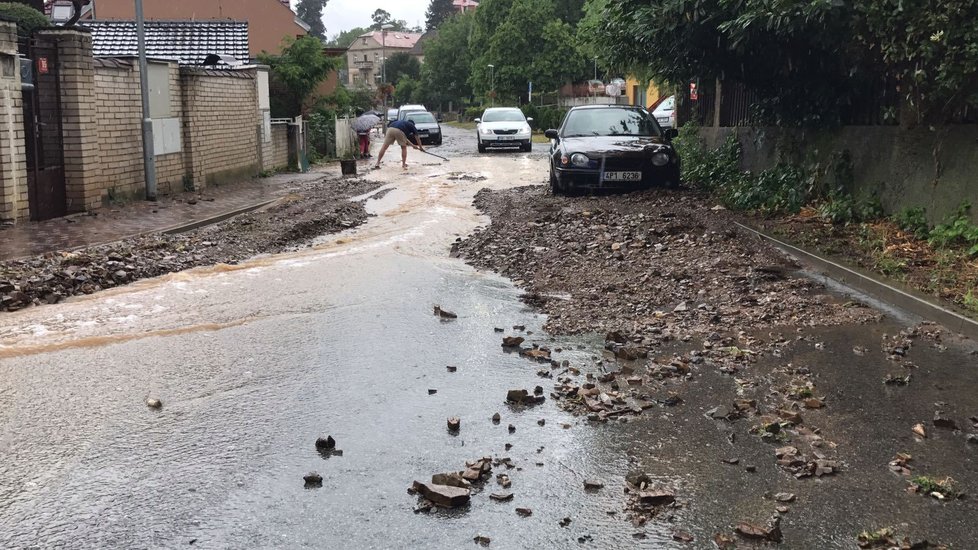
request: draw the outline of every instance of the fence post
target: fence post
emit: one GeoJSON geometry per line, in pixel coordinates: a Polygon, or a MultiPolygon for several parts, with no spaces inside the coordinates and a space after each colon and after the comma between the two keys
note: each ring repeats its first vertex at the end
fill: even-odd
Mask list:
{"type": "Polygon", "coordinates": [[[714,114],[713,121],[713,127],[718,128],[720,127],[721,117],[722,89],[721,79],[717,78],[715,82],[714,114]]]}

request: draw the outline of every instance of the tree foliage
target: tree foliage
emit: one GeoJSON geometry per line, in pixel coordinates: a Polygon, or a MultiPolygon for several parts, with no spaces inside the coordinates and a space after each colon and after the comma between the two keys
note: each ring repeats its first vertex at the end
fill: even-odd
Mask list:
{"type": "Polygon", "coordinates": [[[425,50],[425,62],[422,67],[420,83],[418,93],[423,96],[422,103],[434,105],[450,102],[458,103],[465,98],[469,98],[473,93],[468,81],[472,60],[471,52],[469,48],[469,36],[473,27],[474,14],[465,13],[454,16],[443,22],[439,28],[437,36],[427,43],[425,50]]]}
{"type": "Polygon", "coordinates": [[[922,119],[943,119],[969,102],[974,105],[978,63],[978,25],[960,23],[978,21],[978,0],[864,0],[856,3],[830,0],[609,0],[601,11],[600,23],[588,34],[588,45],[615,66],[643,65],[660,80],[677,83],[693,79],[722,79],[741,83],[758,96],[757,108],[774,122],[810,124],[837,123],[844,111],[866,103],[866,93],[900,92],[922,119]]]}
{"type": "Polygon", "coordinates": [[[322,41],[326,41],[326,30],[323,21],[323,10],[328,0],[299,0],[296,6],[296,16],[310,27],[309,33],[322,41]]]}
{"type": "Polygon", "coordinates": [[[566,82],[583,76],[585,59],[577,47],[573,27],[556,17],[554,0],[486,0],[477,11],[470,44],[480,53],[473,59],[469,83],[476,92],[488,92],[494,79],[496,91],[504,96],[512,97],[524,94],[532,81],[536,90],[554,90],[566,82]],[[493,72],[487,67],[494,64],[493,72]]]}
{"type": "Polygon", "coordinates": [[[325,55],[321,41],[311,36],[304,36],[297,39],[287,38],[284,42],[285,46],[280,55],[271,55],[265,52],[259,55],[259,60],[270,67],[270,72],[278,93],[272,94],[273,110],[279,116],[295,116],[307,112],[313,100],[313,93],[320,83],[326,79],[331,71],[336,68],[336,60],[325,55]]]}
{"type": "Polygon", "coordinates": [[[421,29],[414,27],[409,27],[406,21],[397,19],[393,19],[391,14],[385,10],[381,9],[376,9],[371,16],[373,23],[368,30],[372,30],[377,31],[381,30],[382,26],[389,24],[392,26],[389,30],[392,32],[420,32],[421,29]]]}
{"type": "Polygon", "coordinates": [[[16,22],[18,35],[25,37],[29,37],[35,30],[50,27],[51,23],[44,14],[28,5],[20,3],[8,2],[2,2],[0,5],[0,15],[12,21],[16,22]]]}
{"type": "Polygon", "coordinates": [[[361,27],[355,27],[355,28],[335,34],[330,39],[326,44],[328,47],[347,48],[359,37],[364,34],[370,32],[370,29],[361,27]]]}
{"type": "Polygon", "coordinates": [[[420,76],[421,68],[419,60],[415,57],[406,52],[397,52],[387,57],[385,65],[385,74],[387,81],[396,85],[405,77],[416,79],[420,76]]]}
{"type": "Polygon", "coordinates": [[[426,12],[426,29],[429,31],[436,29],[446,20],[452,17],[455,13],[455,8],[453,4],[453,0],[431,0],[428,8],[426,12]]]}

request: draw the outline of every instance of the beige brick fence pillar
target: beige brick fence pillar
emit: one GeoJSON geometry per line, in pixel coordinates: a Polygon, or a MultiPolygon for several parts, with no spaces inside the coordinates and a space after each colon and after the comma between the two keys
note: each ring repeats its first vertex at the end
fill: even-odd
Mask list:
{"type": "Polygon", "coordinates": [[[100,181],[98,141],[98,131],[95,96],[95,75],[91,36],[88,31],[73,29],[57,29],[40,31],[38,36],[57,41],[58,49],[61,99],[64,167],[68,212],[80,212],[99,208],[102,204],[105,184],[100,181]]]}
{"type": "Polygon", "coordinates": [[[19,62],[17,58],[17,45],[16,24],[0,20],[0,221],[8,222],[28,219],[29,215],[25,139],[21,83],[19,62]]]}

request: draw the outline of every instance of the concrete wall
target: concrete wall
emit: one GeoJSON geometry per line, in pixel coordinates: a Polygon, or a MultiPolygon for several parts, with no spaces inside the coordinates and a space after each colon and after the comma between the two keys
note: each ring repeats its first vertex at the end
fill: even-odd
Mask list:
{"type": "Polygon", "coordinates": [[[850,156],[853,173],[851,192],[858,197],[878,196],[887,214],[892,214],[911,207],[925,207],[931,223],[939,222],[965,201],[972,203],[972,217],[978,221],[978,125],[952,125],[940,127],[908,129],[896,126],[851,126],[829,131],[818,131],[775,128],[705,128],[700,131],[709,146],[715,146],[735,130],[743,148],[743,169],[758,171],[776,164],[780,154],[793,155],[792,161],[819,166],[822,178],[834,178],[832,167],[843,151],[850,156]]]}
{"type": "Polygon", "coordinates": [[[272,171],[287,168],[289,164],[288,124],[272,124],[271,140],[262,143],[262,158],[263,164],[262,169],[266,171],[272,171]]]}
{"type": "Polygon", "coordinates": [[[0,221],[11,221],[28,218],[29,214],[25,137],[20,72],[17,59],[16,24],[0,20],[0,221]]]}
{"type": "Polygon", "coordinates": [[[196,189],[211,184],[219,184],[255,176],[261,171],[258,139],[259,135],[258,98],[255,69],[239,71],[224,71],[187,68],[181,68],[181,81],[184,115],[183,129],[185,150],[187,155],[186,174],[196,189]]]}

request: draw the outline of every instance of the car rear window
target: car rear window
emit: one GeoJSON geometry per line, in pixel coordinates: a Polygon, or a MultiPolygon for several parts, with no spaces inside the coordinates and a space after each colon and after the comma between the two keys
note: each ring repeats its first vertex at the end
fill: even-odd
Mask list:
{"type": "Polygon", "coordinates": [[[486,111],[482,119],[483,122],[524,122],[525,118],[522,112],[516,109],[510,109],[512,110],[490,111],[486,111]]]}
{"type": "Polygon", "coordinates": [[[611,109],[582,109],[569,112],[562,132],[564,137],[585,136],[657,136],[661,135],[660,129],[653,119],[643,111],[632,109],[611,109]]]}
{"type": "Polygon", "coordinates": [[[425,112],[413,112],[408,114],[407,118],[412,121],[416,123],[435,123],[436,121],[432,114],[425,112]]]}

